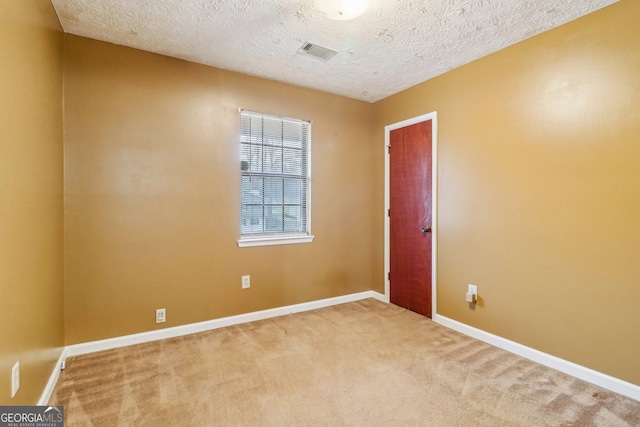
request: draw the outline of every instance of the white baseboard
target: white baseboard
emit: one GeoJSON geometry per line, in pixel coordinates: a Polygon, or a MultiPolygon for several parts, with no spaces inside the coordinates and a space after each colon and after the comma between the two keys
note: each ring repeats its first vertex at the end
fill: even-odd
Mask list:
{"type": "Polygon", "coordinates": [[[374,291],[366,291],[358,293],[309,302],[254,312],[217,319],[196,323],[124,336],[66,346],[66,356],[68,357],[148,342],[181,336],[264,319],[312,310],[369,298],[373,298],[384,301],[384,295],[374,291]]]}
{"type": "Polygon", "coordinates": [[[371,294],[370,297],[385,303],[390,303],[389,298],[389,297],[384,294],[379,293],[375,291],[370,291],[371,294]]]}
{"type": "MultiPolygon", "coordinates": [[[[389,303],[388,297],[375,291],[366,291],[359,293],[287,306],[191,324],[108,339],[67,346],[62,352],[40,399],[38,405],[46,405],[48,402],[60,375],[60,368],[67,357],[79,355],[196,333],[249,322],[317,309],[370,298],[389,303]]],[[[640,401],[640,386],[635,385],[520,344],[462,323],[435,313],[433,321],[464,334],[570,375],[633,399],[640,401]]]]}
{"type": "Polygon", "coordinates": [[[42,394],[37,404],[37,405],[42,406],[48,405],[50,399],[59,378],[61,370],[62,365],[66,359],[66,349],[63,349],[53,370],[42,394]]]}
{"type": "Polygon", "coordinates": [[[557,357],[492,334],[446,317],[437,314],[433,316],[433,320],[437,323],[479,340],[562,372],[601,387],[639,401],[640,401],[640,386],[627,382],[557,357]]]}
{"type": "Polygon", "coordinates": [[[142,343],[191,334],[254,321],[260,320],[327,307],[340,304],[371,298],[386,302],[385,296],[375,291],[365,291],[359,293],[298,304],[249,313],[180,326],[119,337],[67,346],[63,349],[37,405],[47,405],[59,378],[62,367],[68,357],[80,355],[142,343]]]}

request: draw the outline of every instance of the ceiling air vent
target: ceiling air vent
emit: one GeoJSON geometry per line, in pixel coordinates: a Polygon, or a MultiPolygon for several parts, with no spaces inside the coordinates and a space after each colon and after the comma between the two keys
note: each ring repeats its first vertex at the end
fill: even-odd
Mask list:
{"type": "Polygon", "coordinates": [[[335,55],[337,52],[333,50],[311,43],[307,42],[300,48],[298,52],[302,54],[315,57],[320,59],[326,61],[335,55]]]}

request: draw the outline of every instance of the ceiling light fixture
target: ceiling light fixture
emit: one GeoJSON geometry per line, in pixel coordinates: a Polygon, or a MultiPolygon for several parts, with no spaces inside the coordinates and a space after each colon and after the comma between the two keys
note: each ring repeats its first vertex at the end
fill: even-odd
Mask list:
{"type": "Polygon", "coordinates": [[[331,19],[336,20],[347,20],[355,18],[363,14],[367,9],[369,5],[369,0],[315,0],[314,4],[316,9],[317,9],[331,19]]]}

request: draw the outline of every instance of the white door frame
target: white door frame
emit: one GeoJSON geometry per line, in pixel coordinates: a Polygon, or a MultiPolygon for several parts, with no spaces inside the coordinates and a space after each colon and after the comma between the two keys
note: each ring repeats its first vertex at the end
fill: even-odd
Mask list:
{"type": "Polygon", "coordinates": [[[390,134],[393,130],[413,125],[425,121],[432,120],[432,227],[432,299],[431,304],[432,318],[434,318],[437,312],[437,238],[438,234],[437,219],[437,164],[438,160],[437,123],[437,111],[429,113],[386,126],[385,127],[385,203],[384,216],[385,220],[384,229],[384,267],[385,299],[388,303],[390,300],[390,283],[389,279],[390,263],[390,219],[388,213],[390,206],[390,167],[389,158],[390,134]]]}

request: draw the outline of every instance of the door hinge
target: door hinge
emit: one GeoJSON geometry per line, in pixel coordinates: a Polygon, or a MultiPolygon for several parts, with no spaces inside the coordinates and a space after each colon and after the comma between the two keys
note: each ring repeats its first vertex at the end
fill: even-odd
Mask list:
{"type": "Polygon", "coordinates": [[[388,153],[390,153],[391,147],[391,145],[387,145],[388,153]]]}
{"type": "Polygon", "coordinates": [[[388,279],[390,282],[391,275],[389,271],[388,274],[388,279]]]}
{"type": "Polygon", "coordinates": [[[390,217],[390,209],[388,209],[388,217],[390,217]]]}

